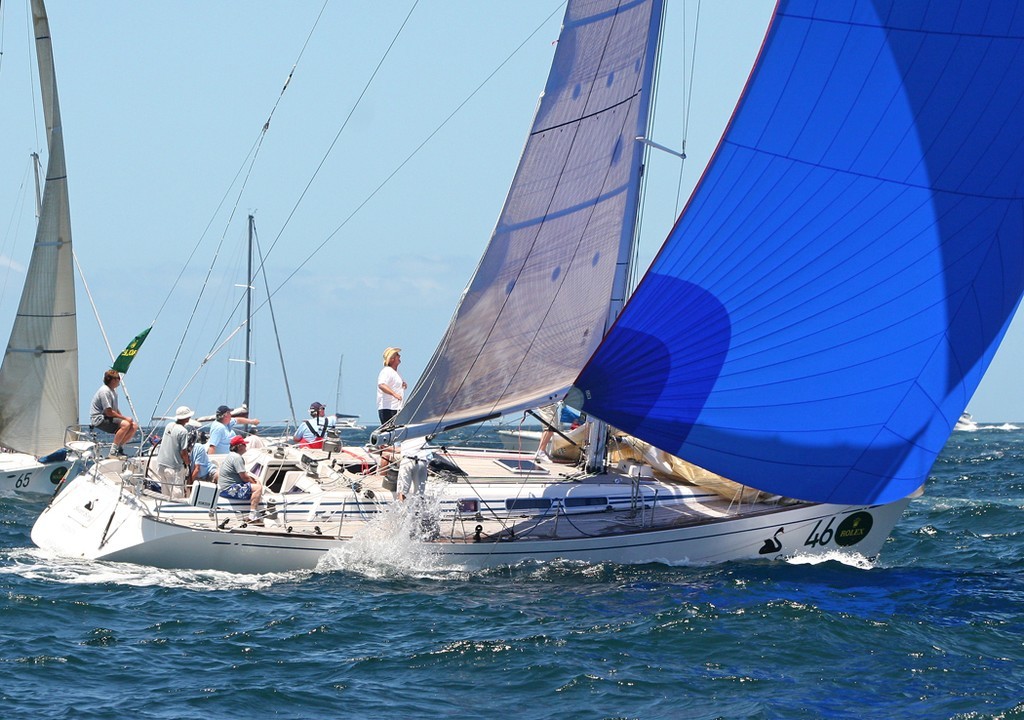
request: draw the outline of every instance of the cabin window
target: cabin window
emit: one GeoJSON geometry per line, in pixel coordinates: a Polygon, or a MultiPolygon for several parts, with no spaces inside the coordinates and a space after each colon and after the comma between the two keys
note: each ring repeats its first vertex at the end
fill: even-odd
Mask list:
{"type": "Polygon", "coordinates": [[[545,510],[550,509],[552,502],[550,498],[508,498],[505,502],[506,510],[545,510]]]}
{"type": "Polygon", "coordinates": [[[584,497],[568,497],[563,500],[563,506],[567,508],[576,507],[599,506],[607,506],[609,502],[607,497],[600,497],[586,496],[584,497]]]}
{"type": "Polygon", "coordinates": [[[479,501],[475,497],[470,499],[459,499],[456,504],[458,513],[463,515],[468,514],[474,514],[478,512],[479,508],[479,501]]]}
{"type": "Polygon", "coordinates": [[[506,470],[516,474],[548,474],[547,470],[531,460],[523,458],[499,458],[494,461],[506,470]]]}

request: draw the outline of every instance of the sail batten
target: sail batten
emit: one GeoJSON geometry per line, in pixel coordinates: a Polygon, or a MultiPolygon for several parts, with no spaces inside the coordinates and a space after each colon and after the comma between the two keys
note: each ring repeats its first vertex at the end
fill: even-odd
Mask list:
{"type": "Polygon", "coordinates": [[[635,140],[646,130],[654,56],[660,24],[661,0],[580,0],[569,3],[548,80],[514,179],[489,244],[439,346],[395,422],[406,426],[409,435],[428,434],[478,418],[519,410],[558,399],[570,385],[604,333],[612,301],[633,239],[643,146],[635,140]]]}
{"type": "Polygon", "coordinates": [[[51,452],[63,445],[65,428],[77,423],[79,398],[77,330],[68,190],[62,131],[48,21],[42,0],[31,0],[44,118],[47,130],[48,159],[40,213],[34,244],[18,309],[0,371],[0,446],[38,456],[51,452]]]}
{"type": "Polygon", "coordinates": [[[584,409],[668,452],[754,487],[806,500],[851,503],[889,502],[919,488],[996,351],[1024,292],[1024,135],[1024,16],[1007,0],[968,3],[865,0],[837,3],[785,0],[778,5],[760,57],[727,132],[679,222],[616,323],[576,382],[584,409]]]}

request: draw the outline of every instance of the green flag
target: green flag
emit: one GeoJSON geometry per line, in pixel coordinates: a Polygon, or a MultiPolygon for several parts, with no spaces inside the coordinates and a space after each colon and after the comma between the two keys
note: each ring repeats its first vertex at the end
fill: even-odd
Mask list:
{"type": "Polygon", "coordinates": [[[112,368],[120,373],[126,373],[135,356],[152,328],[149,327],[135,337],[113,363],[112,368]]]}

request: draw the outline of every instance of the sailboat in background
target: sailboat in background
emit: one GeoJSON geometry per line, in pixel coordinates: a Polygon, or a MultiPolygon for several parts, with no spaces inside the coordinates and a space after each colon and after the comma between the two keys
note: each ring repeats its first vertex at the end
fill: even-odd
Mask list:
{"type": "Polygon", "coordinates": [[[73,465],[63,450],[66,429],[77,424],[79,404],[77,331],[70,216],[62,129],[48,21],[42,0],[32,0],[31,6],[49,156],[35,241],[18,310],[0,369],[0,445],[9,452],[0,453],[0,492],[39,493],[50,494],[73,465]],[[36,460],[49,452],[52,459],[36,460]]]}
{"type": "Polygon", "coordinates": [[[345,414],[340,412],[342,406],[342,386],[343,364],[344,355],[341,355],[339,362],[338,376],[337,381],[335,403],[336,412],[334,414],[335,422],[334,426],[340,429],[365,429],[358,424],[359,419],[358,415],[345,414]]]}
{"type": "MultiPolygon", "coordinates": [[[[436,506],[413,513],[432,556],[447,565],[476,568],[533,560],[690,564],[855,553],[872,560],[913,498],[990,362],[1024,291],[1024,202],[1024,18],[1008,0],[976,2],[947,11],[941,3],[871,0],[828,3],[782,0],[775,9],[757,64],[713,159],[645,277],[626,302],[643,167],[662,12],[662,0],[570,0],[551,70],[515,179],[488,247],[433,357],[383,443],[404,436],[400,489],[425,485],[436,506]],[[512,453],[423,446],[424,438],[564,399],[592,420],[584,467],[571,467],[512,453]]],[[[74,482],[42,513],[31,533],[36,544],[67,555],[179,567],[261,572],[311,567],[330,550],[343,550],[400,496],[382,475],[358,466],[367,459],[326,446],[321,453],[278,448],[246,454],[247,467],[265,486],[266,513],[257,526],[246,521],[247,504],[218,496],[215,487],[197,483],[187,500],[155,492],[141,467],[108,459],[74,482]]]]}

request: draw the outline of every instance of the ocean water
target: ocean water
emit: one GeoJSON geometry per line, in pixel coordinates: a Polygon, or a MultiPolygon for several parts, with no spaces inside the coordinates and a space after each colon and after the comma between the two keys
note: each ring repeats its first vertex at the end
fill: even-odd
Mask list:
{"type": "Polygon", "coordinates": [[[10,718],[425,718],[440,717],[605,718],[1024,718],[1024,431],[1010,427],[955,433],[932,471],[924,497],[912,502],[873,568],[854,558],[838,557],[817,563],[743,564],[701,568],[562,564],[530,565],[473,574],[438,570],[412,546],[394,543],[387,535],[329,560],[315,572],[265,576],[166,571],[107,563],[68,563],[32,549],[29,534],[39,503],[0,498],[0,717],[10,718]]]}

